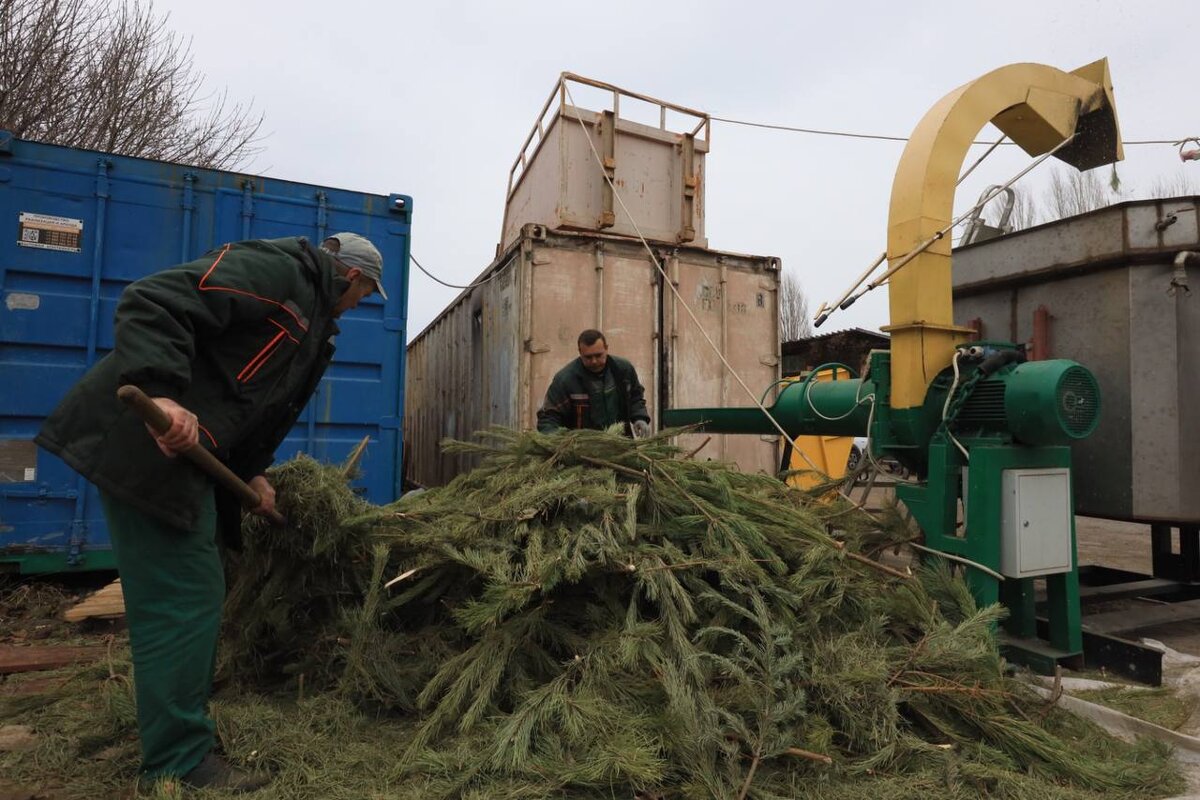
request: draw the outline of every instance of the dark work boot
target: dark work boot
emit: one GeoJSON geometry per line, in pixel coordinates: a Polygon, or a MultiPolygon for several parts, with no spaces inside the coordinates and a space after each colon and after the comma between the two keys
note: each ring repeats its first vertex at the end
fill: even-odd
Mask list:
{"type": "Polygon", "coordinates": [[[181,778],[183,783],[192,788],[208,788],[229,790],[238,793],[246,793],[255,791],[267,785],[272,778],[264,774],[251,772],[233,766],[213,752],[208,752],[198,765],[181,778]]]}

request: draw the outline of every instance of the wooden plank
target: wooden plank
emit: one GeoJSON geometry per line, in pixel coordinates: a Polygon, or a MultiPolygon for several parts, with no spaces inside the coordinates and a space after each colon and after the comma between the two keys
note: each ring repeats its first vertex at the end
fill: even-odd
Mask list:
{"type": "Polygon", "coordinates": [[[1083,628],[1090,632],[1108,634],[1189,620],[1200,619],[1200,599],[1161,605],[1141,604],[1133,608],[1087,616],[1083,620],[1083,628]]]}
{"type": "Polygon", "coordinates": [[[96,660],[104,654],[106,648],[90,646],[35,646],[25,647],[13,645],[0,645],[0,674],[8,674],[55,669],[81,662],[96,660]]]}
{"type": "Polygon", "coordinates": [[[70,622],[78,622],[91,618],[105,618],[118,617],[124,615],[125,611],[122,589],[119,578],[66,611],[63,618],[70,622]]]}
{"type": "Polygon", "coordinates": [[[0,697],[26,696],[42,694],[60,689],[66,682],[66,677],[37,677],[35,678],[5,680],[0,686],[0,697]]]}
{"type": "Polygon", "coordinates": [[[368,434],[359,442],[351,452],[341,467],[341,472],[342,476],[348,479],[353,478],[356,474],[363,455],[370,441],[370,435],[368,434]]]}

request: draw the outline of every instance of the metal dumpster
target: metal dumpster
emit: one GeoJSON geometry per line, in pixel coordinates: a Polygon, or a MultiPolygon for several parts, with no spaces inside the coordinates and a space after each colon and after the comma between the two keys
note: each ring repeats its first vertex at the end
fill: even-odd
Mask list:
{"type": "Polygon", "coordinates": [[[1096,434],[1073,445],[1077,511],[1087,516],[1195,527],[1200,521],[1200,405],[1193,401],[1200,396],[1200,268],[1175,264],[1179,252],[1200,250],[1200,196],[1127,202],[955,250],[953,274],[956,323],[980,328],[982,338],[1028,343],[1031,358],[1074,358],[1094,372],[1102,388],[1102,416],[1096,434]]]}
{"type": "Polygon", "coordinates": [[[32,440],[43,419],[84,371],[113,346],[112,321],[117,299],[127,283],[156,270],[189,260],[222,243],[244,239],[305,235],[316,241],[343,229],[370,236],[384,254],[387,303],[374,296],[342,319],[336,357],[319,389],[277,455],[282,460],[302,451],[324,460],[340,460],[365,435],[371,436],[360,487],[372,502],[393,501],[400,489],[411,197],[395,194],[382,196],[26,142],[0,132],[0,401],[0,570],[32,572],[109,568],[114,564],[96,490],[55,457],[35,447],[32,440]]]}

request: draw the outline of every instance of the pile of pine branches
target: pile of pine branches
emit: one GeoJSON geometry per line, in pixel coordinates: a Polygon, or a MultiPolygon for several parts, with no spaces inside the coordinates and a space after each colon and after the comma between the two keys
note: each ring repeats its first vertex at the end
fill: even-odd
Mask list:
{"type": "Polygon", "coordinates": [[[1150,792],[1172,778],[1164,750],[1151,743],[1099,752],[1057,734],[1045,710],[1005,677],[993,633],[1000,609],[977,609],[964,584],[939,563],[913,574],[874,562],[871,552],[911,534],[899,524],[885,529],[835,503],[814,501],[767,476],[746,475],[724,464],[683,459],[666,435],[635,441],[610,433],[582,431],[549,435],[493,430],[479,443],[447,443],[452,450],[485,453],[484,465],[444,486],[376,508],[350,493],[340,470],[301,458],[278,467],[274,476],[291,525],[283,531],[248,522],[246,551],[231,562],[226,665],[238,679],[262,685],[282,678],[337,692],[365,708],[403,714],[419,722],[397,764],[397,778],[419,775],[446,795],[500,797],[790,797],[848,776],[939,772],[1003,795],[1005,775],[1039,776],[1051,783],[1115,794],[1150,792]]]}

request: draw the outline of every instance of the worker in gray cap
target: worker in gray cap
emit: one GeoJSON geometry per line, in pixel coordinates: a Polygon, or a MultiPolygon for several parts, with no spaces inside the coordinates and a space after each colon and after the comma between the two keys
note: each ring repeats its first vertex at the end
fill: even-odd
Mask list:
{"type": "Polygon", "coordinates": [[[176,456],[196,444],[209,450],[255,490],[262,500],[257,513],[274,511],[276,493],[264,473],[330,364],[337,318],[376,291],[384,298],[382,256],[366,237],[350,232],[335,234],[317,248],[302,237],[230,243],[194,261],[144,277],[125,288],[116,308],[113,349],[70,388],[35,440],[98,486],[122,583],[134,665],[136,704],[145,779],[178,778],[190,786],[250,791],[266,783],[267,777],[237,768],[215,752],[215,727],[207,712],[224,595],[224,575],[217,544],[218,528],[227,546],[240,547],[241,507],[187,459],[176,456]],[[116,398],[118,386],[138,385],[171,419],[170,429],[156,436],[116,398]]]}
{"type": "Polygon", "coordinates": [[[388,298],[382,283],[382,256],[372,243],[363,236],[350,232],[343,232],[327,238],[321,248],[332,254],[335,260],[348,271],[356,269],[366,278],[373,282],[374,288],[384,300],[388,298]]]}

